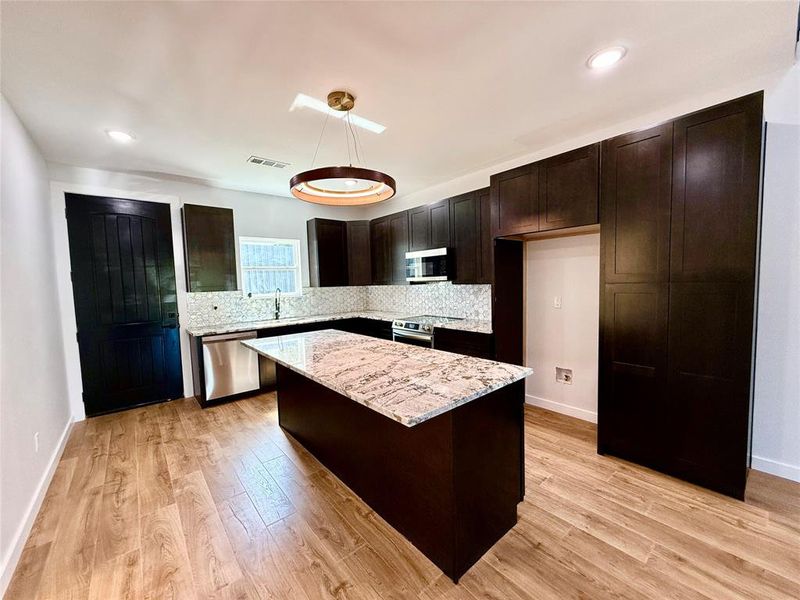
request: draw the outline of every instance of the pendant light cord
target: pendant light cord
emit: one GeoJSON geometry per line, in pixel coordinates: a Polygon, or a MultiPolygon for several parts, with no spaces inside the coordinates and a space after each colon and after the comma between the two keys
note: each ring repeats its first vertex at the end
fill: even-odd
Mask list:
{"type": "Polygon", "coordinates": [[[326,112],[326,116],[321,133],[312,159],[311,168],[313,168],[316,160],[317,156],[324,134],[325,130],[330,114],[330,109],[326,112]]]}

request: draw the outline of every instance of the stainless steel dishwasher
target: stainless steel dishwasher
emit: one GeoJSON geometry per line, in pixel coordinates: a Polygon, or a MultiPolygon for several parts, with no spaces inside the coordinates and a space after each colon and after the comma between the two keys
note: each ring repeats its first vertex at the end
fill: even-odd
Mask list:
{"type": "Polygon", "coordinates": [[[258,354],[242,345],[241,340],[253,339],[257,337],[256,331],[208,336],[203,337],[202,346],[205,384],[207,401],[222,398],[245,392],[258,390],[261,386],[258,354]]]}

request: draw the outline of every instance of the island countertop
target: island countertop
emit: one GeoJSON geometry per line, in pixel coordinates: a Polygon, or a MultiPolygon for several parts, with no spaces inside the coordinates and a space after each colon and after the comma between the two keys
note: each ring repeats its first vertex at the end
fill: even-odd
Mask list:
{"type": "Polygon", "coordinates": [[[340,394],[404,425],[411,427],[524,378],[533,372],[530,368],[487,360],[328,329],[320,331],[242,341],[244,345],[262,355],[340,394]]]}

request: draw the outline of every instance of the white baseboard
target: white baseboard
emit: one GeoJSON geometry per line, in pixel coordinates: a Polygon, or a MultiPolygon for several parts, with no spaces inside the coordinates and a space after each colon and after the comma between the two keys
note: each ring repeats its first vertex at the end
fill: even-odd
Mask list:
{"type": "Polygon", "coordinates": [[[566,404],[549,400],[526,393],[525,399],[526,403],[532,405],[587,421],[597,424],[597,412],[579,408],[566,404]]]}
{"type": "Polygon", "coordinates": [[[70,419],[67,423],[59,441],[51,456],[48,466],[40,480],[33,497],[30,501],[25,515],[12,538],[12,542],[6,556],[2,558],[2,564],[0,568],[0,597],[4,596],[18,562],[20,558],[29,534],[61,457],[74,422],[70,419]]]}
{"type": "Polygon", "coordinates": [[[757,456],[752,456],[751,468],[787,479],[800,482],[800,466],[793,465],[757,456]]]}

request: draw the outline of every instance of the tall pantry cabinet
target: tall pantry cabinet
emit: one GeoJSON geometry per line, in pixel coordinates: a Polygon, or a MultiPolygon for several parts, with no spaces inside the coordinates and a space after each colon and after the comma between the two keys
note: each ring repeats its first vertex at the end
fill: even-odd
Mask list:
{"type": "Polygon", "coordinates": [[[603,142],[601,178],[601,278],[600,385],[597,450],[638,462],[735,497],[743,498],[748,466],[760,181],[763,93],[759,92],[676,119],[652,129],[626,134],[603,142]]]}

